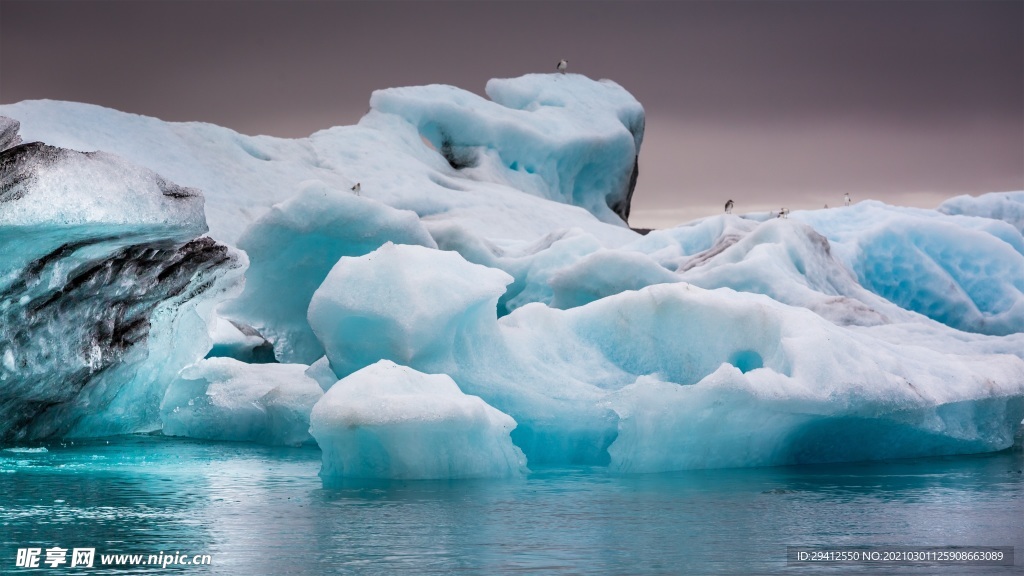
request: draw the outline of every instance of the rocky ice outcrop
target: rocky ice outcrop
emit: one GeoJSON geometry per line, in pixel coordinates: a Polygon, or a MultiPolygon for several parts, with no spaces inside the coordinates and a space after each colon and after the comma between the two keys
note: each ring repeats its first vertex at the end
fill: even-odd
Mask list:
{"type": "Polygon", "coordinates": [[[68,434],[102,434],[160,428],[156,409],[170,378],[209,346],[204,323],[197,315],[203,299],[223,288],[220,280],[235,262],[227,248],[204,236],[203,198],[198,191],[179,187],[156,174],[107,153],[83,153],[34,142],[17,145],[0,153],[0,442],[68,434]]]}

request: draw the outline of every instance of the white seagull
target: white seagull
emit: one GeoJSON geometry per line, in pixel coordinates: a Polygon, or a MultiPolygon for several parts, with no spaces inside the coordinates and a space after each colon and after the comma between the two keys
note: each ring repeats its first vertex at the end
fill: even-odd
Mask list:
{"type": "Polygon", "coordinates": [[[556,68],[560,73],[565,74],[568,65],[568,61],[564,59],[563,59],[558,62],[556,68]]]}
{"type": "Polygon", "coordinates": [[[729,199],[725,204],[725,213],[727,214],[731,214],[734,206],[734,203],[732,199],[729,199]]]}
{"type": "Polygon", "coordinates": [[[351,187],[351,190],[357,194],[358,196],[361,190],[361,183],[357,182],[354,186],[351,187]]]}
{"type": "Polygon", "coordinates": [[[850,206],[851,204],[851,198],[849,194],[850,193],[845,193],[844,196],[844,205],[846,206],[850,206]]]}

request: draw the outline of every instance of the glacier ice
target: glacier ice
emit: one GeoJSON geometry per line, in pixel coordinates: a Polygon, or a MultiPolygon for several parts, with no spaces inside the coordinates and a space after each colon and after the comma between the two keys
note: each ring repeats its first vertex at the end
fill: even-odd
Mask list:
{"type": "Polygon", "coordinates": [[[1007,222],[1017,228],[1024,235],[1024,190],[1015,192],[993,193],[983,194],[976,197],[964,195],[955,197],[945,201],[936,209],[945,214],[975,216],[1007,222]]]}
{"type": "Polygon", "coordinates": [[[86,104],[49,101],[28,101],[0,106],[0,114],[20,121],[23,138],[84,152],[104,150],[147,168],[180,185],[202,190],[206,198],[206,214],[211,237],[232,247],[255,220],[300,190],[304,182],[317,179],[332,189],[347,191],[358,181],[363,193],[394,208],[415,211],[421,218],[453,222],[483,237],[493,236],[528,241],[563,226],[579,227],[611,242],[622,243],[636,237],[616,214],[628,214],[630,179],[642,138],[643,109],[628,92],[611,82],[598,82],[570,74],[554,83],[547,74],[505,80],[495,94],[564,92],[565,106],[536,104],[545,108],[534,112],[509,108],[448,86],[447,90],[473,102],[450,128],[454,131],[465,123],[487,127],[495,137],[513,120],[529,122],[536,129],[530,132],[514,131],[488,147],[490,157],[522,148],[522,138],[529,137],[532,148],[521,152],[544,162],[544,171],[531,173],[531,166],[505,166],[489,161],[472,170],[454,170],[436,146],[427,144],[414,120],[446,106],[433,97],[438,87],[399,88],[401,102],[392,109],[388,90],[375,93],[389,112],[378,110],[373,100],[370,112],[355,126],[334,127],[297,140],[238,134],[228,129],[204,123],[172,123],[86,104]],[[561,146],[570,145],[575,156],[562,158],[561,146]],[[600,182],[616,182],[615,192],[602,188],[600,182]],[[576,205],[559,202],[567,193],[572,196],[576,205]],[[618,158],[613,153],[629,148],[628,158],[618,158]],[[597,211],[604,219],[600,221],[580,205],[597,211]],[[531,182],[526,195],[522,190],[525,180],[531,182]]]}
{"type": "Polygon", "coordinates": [[[637,159],[644,132],[644,108],[626,91],[612,81],[595,82],[580,75],[566,75],[553,79],[548,75],[529,75],[514,79],[492,79],[485,88],[490,101],[458,88],[441,85],[380,90],[371,96],[371,108],[405,118],[455,169],[489,173],[526,192],[585,208],[603,221],[614,222],[628,219],[630,200],[636,181],[637,159]]]}
{"type": "Polygon", "coordinates": [[[681,282],[682,278],[661,266],[645,254],[626,250],[602,250],[591,253],[568,266],[559,269],[552,277],[549,283],[552,290],[551,307],[566,309],[583,305],[593,301],[629,290],[636,290],[655,284],[681,282]]]}
{"type": "Polygon", "coordinates": [[[243,293],[236,299],[221,307],[221,313],[251,325],[272,344],[277,359],[283,362],[311,363],[325,353],[305,318],[311,298],[335,263],[343,256],[361,256],[388,242],[437,247],[414,213],[395,209],[374,200],[357,196],[348,190],[338,191],[317,180],[306,183],[297,195],[274,207],[251,226],[240,238],[238,246],[247,252],[250,261],[243,293]]]}
{"type": "Polygon", "coordinates": [[[454,341],[475,330],[477,324],[493,319],[497,299],[511,279],[503,272],[467,262],[456,253],[435,250],[413,245],[396,245],[389,242],[364,257],[342,257],[313,296],[309,306],[309,323],[324,347],[334,373],[342,377],[384,358],[406,365],[432,361],[435,357],[449,354],[454,341]]]}
{"type": "Polygon", "coordinates": [[[550,304],[554,296],[553,278],[565,267],[570,266],[582,257],[600,250],[605,246],[593,235],[577,228],[562,229],[545,235],[533,242],[524,244],[504,244],[479,238],[467,233],[463,228],[446,223],[430,223],[428,229],[441,249],[457,252],[471,262],[504,271],[512,277],[512,282],[498,300],[499,315],[504,315],[525,304],[535,302],[550,304]]]}
{"type": "Polygon", "coordinates": [[[327,356],[323,356],[314,362],[305,370],[305,374],[317,382],[323,391],[327,391],[339,380],[330,365],[330,361],[327,356]]]}
{"type": "Polygon", "coordinates": [[[307,366],[300,364],[248,364],[232,358],[210,358],[198,362],[182,370],[179,377],[169,388],[162,402],[163,433],[167,435],[219,440],[250,441],[275,445],[299,445],[311,440],[309,433],[309,415],[314,405],[324,394],[319,384],[305,374],[307,366]]]}
{"type": "Polygon", "coordinates": [[[4,117],[0,117],[0,151],[2,151],[22,143],[22,140],[19,134],[20,128],[20,122],[11,118],[4,117]]]}
{"type": "Polygon", "coordinates": [[[787,220],[760,214],[714,216],[641,236],[625,226],[644,129],[643,107],[619,85],[572,75],[530,75],[487,83],[487,99],[450,86],[395,88],[373,93],[370,110],[357,125],[330,128],[298,140],[246,136],[204,123],[170,123],[82,104],[39,101],[0,106],[0,141],[5,144],[0,206],[0,439],[160,430],[167,434],[284,445],[316,441],[324,452],[324,479],[361,476],[410,478],[519,475],[526,466],[589,464],[625,473],[994,451],[1010,446],[1024,416],[1024,249],[1017,192],[951,199],[935,210],[902,208],[869,201],[831,210],[793,211],[787,220]],[[52,309],[38,315],[34,306],[53,298],[52,309]],[[18,124],[29,145],[17,146],[18,124]]]}
{"type": "Polygon", "coordinates": [[[209,314],[213,299],[227,289],[237,262],[228,249],[204,236],[203,199],[197,191],[179,187],[156,174],[107,153],[84,153],[28,142],[0,152],[0,351],[0,439],[30,439],[58,435],[96,435],[160,428],[157,406],[169,381],[178,370],[204,353],[208,340],[204,316],[209,314]]]}
{"type": "Polygon", "coordinates": [[[767,220],[744,234],[724,233],[707,249],[677,260],[680,278],[704,288],[731,288],[738,291],[767,295],[780,302],[812,310],[821,316],[841,325],[875,325],[909,318],[910,314],[861,286],[854,275],[834,257],[831,243],[811,227],[791,219],[767,220]]]}
{"type": "MultiPolygon", "coordinates": [[[[839,419],[868,418],[880,426],[888,426],[888,457],[1007,447],[1024,413],[1021,359],[1013,356],[982,356],[942,353],[852,332],[810,311],[781,304],[764,296],[723,290],[705,290],[684,282],[664,283],[607,297],[564,312],[534,302],[497,319],[497,298],[509,278],[498,271],[466,262],[456,255],[413,246],[385,246],[365,257],[341,260],[314,297],[309,316],[339,377],[384,358],[423,372],[449,374],[466,393],[477,395],[518,422],[512,437],[533,463],[609,463],[622,470],[651,470],[644,465],[620,464],[615,458],[633,462],[644,456],[622,455],[621,443],[653,451],[658,439],[679,436],[670,425],[636,443],[622,427],[630,425],[611,398],[630,398],[625,388],[646,378],[697,391],[678,393],[694,406],[703,398],[703,413],[732,410],[733,389],[712,387],[713,376],[724,364],[734,367],[760,391],[751,407],[779,422],[774,442],[759,446],[736,445],[736,460],[724,456],[714,459],[683,452],[661,462],[678,468],[751,464],[783,464],[864,456],[856,451],[782,450],[796,443],[805,427],[839,419]],[[975,400],[991,403],[990,428],[963,431],[951,405],[975,400]],[[916,434],[935,441],[899,444],[898,439],[916,434]],[[761,394],[780,401],[771,407],[761,394]],[[474,277],[473,285],[452,279],[474,277]]],[[[733,453],[730,436],[719,438],[699,428],[687,431],[726,454],[733,453]]],[[[729,433],[749,440],[765,428],[762,419],[751,417],[729,433]]],[[[678,406],[670,420],[683,429],[692,419],[678,406]]],[[[841,429],[828,431],[842,440],[841,429]]]]}
{"type": "Polygon", "coordinates": [[[320,475],[327,479],[353,478],[434,479],[520,476],[526,471],[524,455],[512,442],[508,433],[517,425],[513,419],[493,408],[477,397],[464,394],[448,375],[440,374],[425,374],[383,359],[351,374],[334,385],[312,409],[311,431],[323,451],[323,468],[320,475]]]}
{"type": "Polygon", "coordinates": [[[1006,224],[994,220],[944,215],[935,211],[892,207],[870,200],[848,208],[794,213],[792,217],[806,222],[830,241],[835,253],[856,276],[861,285],[902,308],[916,312],[960,330],[1001,335],[1024,332],[1024,254],[1020,250],[1021,234],[1006,224]]]}

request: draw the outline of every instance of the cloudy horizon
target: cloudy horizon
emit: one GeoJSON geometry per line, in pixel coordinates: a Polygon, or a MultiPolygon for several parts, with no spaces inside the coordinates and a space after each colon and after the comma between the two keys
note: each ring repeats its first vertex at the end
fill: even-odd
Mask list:
{"type": "Polygon", "coordinates": [[[86,102],[174,121],[208,121],[248,134],[300,137],[334,125],[355,123],[367,110],[371,91],[392,86],[447,83],[481,94],[488,78],[552,71],[559,57],[570,60],[570,71],[616,81],[636,96],[647,110],[647,127],[631,221],[633,226],[665,226],[720,211],[725,199],[735,199],[738,211],[817,208],[840,203],[843,194],[929,208],[952,195],[1024,189],[1024,3],[1017,1],[862,2],[843,0],[822,3],[793,0],[694,2],[319,1],[46,1],[0,0],[0,104],[43,98],[86,102]]]}

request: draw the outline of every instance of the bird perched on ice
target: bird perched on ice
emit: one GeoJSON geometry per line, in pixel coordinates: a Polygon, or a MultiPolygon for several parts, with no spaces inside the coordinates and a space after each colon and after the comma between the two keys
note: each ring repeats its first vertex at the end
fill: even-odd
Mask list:
{"type": "Polygon", "coordinates": [[[727,214],[731,214],[734,206],[734,203],[732,199],[729,199],[725,204],[725,213],[727,214]]]}
{"type": "Polygon", "coordinates": [[[784,207],[782,207],[777,217],[778,218],[788,219],[789,209],[784,207]]]}
{"type": "Polygon", "coordinates": [[[845,193],[844,196],[844,205],[846,206],[850,206],[851,204],[851,198],[849,194],[850,193],[845,193]]]}
{"type": "Polygon", "coordinates": [[[361,183],[358,182],[350,189],[358,196],[361,190],[361,183]]]}
{"type": "Polygon", "coordinates": [[[568,65],[568,61],[564,59],[563,59],[558,62],[558,63],[556,67],[557,71],[563,74],[565,74],[568,65]]]}

